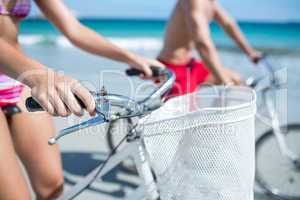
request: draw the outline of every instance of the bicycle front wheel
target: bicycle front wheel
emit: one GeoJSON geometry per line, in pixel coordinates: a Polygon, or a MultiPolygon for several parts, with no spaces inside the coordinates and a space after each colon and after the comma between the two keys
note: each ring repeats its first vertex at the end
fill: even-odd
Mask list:
{"type": "MultiPolygon", "coordinates": [[[[276,138],[272,130],[270,130],[265,133],[257,140],[256,145],[256,180],[257,184],[269,194],[274,197],[279,199],[292,200],[300,200],[300,170],[298,166],[285,156],[281,154],[276,138]]],[[[298,155],[300,155],[300,124],[289,125],[281,128],[282,132],[285,136],[287,145],[292,151],[298,155]]]]}
{"type": "MultiPolygon", "coordinates": [[[[107,134],[107,143],[110,151],[113,151],[115,148],[120,142],[128,133],[130,130],[132,126],[132,122],[130,118],[128,119],[121,119],[110,122],[108,127],[107,134]]],[[[136,168],[132,160],[128,159],[126,161],[125,159],[121,166],[124,171],[132,173],[136,173],[136,168]]],[[[119,150],[122,151],[122,149],[126,144],[127,146],[127,142],[124,143],[124,144],[120,146],[119,150]]]]}

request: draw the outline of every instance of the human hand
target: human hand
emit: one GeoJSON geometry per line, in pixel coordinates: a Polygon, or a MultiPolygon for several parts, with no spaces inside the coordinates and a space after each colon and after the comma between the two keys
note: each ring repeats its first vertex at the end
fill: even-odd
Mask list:
{"type": "Polygon", "coordinates": [[[259,62],[263,57],[263,53],[262,52],[253,50],[249,55],[248,55],[252,62],[256,64],[260,63],[259,62]]]}
{"type": "Polygon", "coordinates": [[[91,114],[89,115],[94,115],[95,111],[95,103],[92,96],[89,91],[78,82],[70,77],[60,74],[56,73],[51,70],[46,69],[35,75],[30,76],[29,86],[31,87],[31,94],[39,103],[43,107],[45,111],[49,112],[51,115],[58,116],[66,117],[72,113],[78,116],[83,116],[83,109],[78,102],[75,97],[76,95],[84,104],[86,110],[91,114]]]}
{"type": "Polygon", "coordinates": [[[242,84],[242,80],[239,74],[236,72],[232,70],[227,68],[223,68],[222,71],[222,79],[221,84],[228,85],[240,85],[242,84]]]}
{"type": "Polygon", "coordinates": [[[134,57],[130,63],[128,63],[131,67],[140,70],[144,72],[144,73],[143,77],[148,78],[152,78],[152,72],[150,68],[151,66],[160,67],[164,68],[165,66],[163,64],[156,60],[152,59],[150,59],[138,56],[134,56],[134,57]]]}

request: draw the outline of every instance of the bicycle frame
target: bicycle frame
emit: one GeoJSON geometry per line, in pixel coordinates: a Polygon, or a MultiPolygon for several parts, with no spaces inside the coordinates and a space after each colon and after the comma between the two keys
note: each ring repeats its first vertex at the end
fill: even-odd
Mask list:
{"type": "MultiPolygon", "coordinates": [[[[269,97],[267,96],[268,92],[273,92],[282,87],[282,83],[281,85],[276,77],[275,71],[273,66],[266,56],[264,56],[264,57],[261,61],[266,70],[269,72],[270,78],[270,85],[263,88],[259,88],[261,89],[262,97],[263,101],[267,108],[268,113],[271,119],[272,127],[273,130],[276,138],[277,143],[278,143],[281,154],[285,156],[294,163],[299,161],[300,160],[299,156],[290,149],[287,144],[284,133],[283,134],[281,128],[280,130],[281,125],[279,121],[278,115],[275,109],[274,101],[269,97]]],[[[255,89],[258,84],[262,79],[263,78],[254,79],[256,78],[250,77],[246,82],[247,85],[255,89]]]]}

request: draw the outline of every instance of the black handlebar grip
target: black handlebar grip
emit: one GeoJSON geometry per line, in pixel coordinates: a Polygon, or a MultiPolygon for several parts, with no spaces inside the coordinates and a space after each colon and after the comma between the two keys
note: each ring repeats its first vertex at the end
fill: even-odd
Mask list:
{"type": "MultiPolygon", "coordinates": [[[[150,68],[152,72],[152,76],[154,77],[158,77],[163,75],[164,74],[163,71],[164,71],[163,68],[154,66],[151,66],[150,68]]],[[[137,69],[127,69],[126,72],[127,75],[130,76],[138,76],[145,73],[143,73],[143,72],[137,69]]]]}
{"type": "Polygon", "coordinates": [[[34,99],[32,98],[34,97],[29,97],[28,99],[27,97],[25,104],[28,111],[31,112],[42,111],[44,110],[40,104],[34,99]]]}
{"type": "MultiPolygon", "coordinates": [[[[31,112],[44,111],[44,110],[40,104],[32,97],[28,97],[30,98],[27,98],[25,104],[28,111],[31,112]]],[[[82,108],[85,108],[85,104],[83,103],[81,99],[79,99],[76,95],[75,97],[79,104],[82,108]]]]}

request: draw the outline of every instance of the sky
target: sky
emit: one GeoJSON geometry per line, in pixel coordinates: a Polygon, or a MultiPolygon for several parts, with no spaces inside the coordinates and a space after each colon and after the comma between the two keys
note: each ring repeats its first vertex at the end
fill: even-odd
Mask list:
{"type": "MultiPolygon", "coordinates": [[[[65,0],[64,2],[78,15],[76,16],[85,17],[112,18],[139,18],[162,19],[167,19],[176,1],[177,0],[65,0]]],[[[287,22],[300,22],[300,0],[219,0],[222,5],[236,18],[243,21],[264,21],[287,22]]],[[[37,8],[34,7],[31,13],[31,16],[35,16],[39,13],[37,8]]]]}

